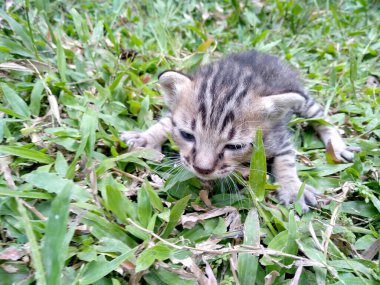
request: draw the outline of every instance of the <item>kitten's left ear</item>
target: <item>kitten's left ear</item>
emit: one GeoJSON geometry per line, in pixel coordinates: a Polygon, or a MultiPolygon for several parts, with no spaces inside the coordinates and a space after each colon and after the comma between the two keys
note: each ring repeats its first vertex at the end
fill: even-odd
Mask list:
{"type": "Polygon", "coordinates": [[[179,100],[182,95],[186,90],[191,88],[191,83],[192,81],[190,77],[186,75],[175,71],[169,70],[160,74],[158,77],[159,80],[158,83],[161,88],[163,92],[165,103],[172,111],[176,104],[179,100]]]}

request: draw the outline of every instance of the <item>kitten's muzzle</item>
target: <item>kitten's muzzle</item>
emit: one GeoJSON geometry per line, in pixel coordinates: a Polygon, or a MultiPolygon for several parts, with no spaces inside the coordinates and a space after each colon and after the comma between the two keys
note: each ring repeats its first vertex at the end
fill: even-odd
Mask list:
{"type": "Polygon", "coordinates": [[[195,165],[193,165],[194,170],[198,173],[202,175],[208,175],[210,174],[215,170],[211,168],[212,169],[206,169],[198,167],[195,165]]]}

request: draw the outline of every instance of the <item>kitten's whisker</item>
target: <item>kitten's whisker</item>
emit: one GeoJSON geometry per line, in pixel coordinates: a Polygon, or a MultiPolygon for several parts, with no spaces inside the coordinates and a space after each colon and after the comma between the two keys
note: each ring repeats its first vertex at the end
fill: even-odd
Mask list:
{"type": "Polygon", "coordinates": [[[158,165],[154,168],[156,169],[159,169],[171,167],[175,167],[178,163],[174,161],[170,162],[160,164],[162,165],[158,165]]]}
{"type": "MultiPolygon", "coordinates": [[[[227,176],[228,179],[231,184],[231,190],[232,190],[231,192],[237,196],[239,196],[240,192],[238,187],[233,178],[232,172],[231,174],[227,176]]],[[[238,202],[240,207],[242,207],[242,203],[239,198],[239,201],[238,202]]],[[[231,204],[232,204],[231,200],[230,203],[231,204]]]]}
{"type": "Polygon", "coordinates": [[[241,191],[238,186],[234,180],[232,180],[235,188],[236,189],[236,193],[238,197],[239,195],[239,202],[241,209],[243,206],[243,204],[240,198],[241,194],[241,191]]]}
{"type": "Polygon", "coordinates": [[[181,164],[178,168],[178,172],[174,175],[178,175],[180,181],[179,183],[175,183],[177,184],[176,187],[175,193],[178,193],[179,188],[179,184],[182,182],[182,178],[183,178],[185,174],[185,170],[183,166],[181,164]]]}
{"type": "Polygon", "coordinates": [[[277,178],[277,176],[272,173],[270,173],[267,171],[265,171],[253,168],[252,170],[259,172],[264,173],[269,176],[273,176],[276,180],[277,178]]]}
{"type": "Polygon", "coordinates": [[[162,176],[164,176],[166,180],[167,179],[174,174],[179,172],[179,171],[182,166],[179,161],[177,162],[173,161],[175,162],[169,163],[165,165],[160,166],[154,169],[153,169],[155,173],[161,172],[162,176]],[[165,168],[172,166],[169,170],[165,170],[161,171],[164,167],[165,168]]]}
{"type": "Polygon", "coordinates": [[[165,158],[168,159],[179,159],[179,155],[175,156],[166,156],[165,154],[165,158]]]}
{"type": "Polygon", "coordinates": [[[230,183],[229,176],[227,176],[226,179],[225,183],[226,183],[227,188],[228,192],[227,192],[229,196],[229,205],[232,205],[231,192],[232,191],[230,183]]]}
{"type": "Polygon", "coordinates": [[[245,179],[238,175],[239,174],[235,171],[234,170],[231,174],[240,184],[243,184],[241,185],[245,187],[249,184],[248,183],[245,179]]]}

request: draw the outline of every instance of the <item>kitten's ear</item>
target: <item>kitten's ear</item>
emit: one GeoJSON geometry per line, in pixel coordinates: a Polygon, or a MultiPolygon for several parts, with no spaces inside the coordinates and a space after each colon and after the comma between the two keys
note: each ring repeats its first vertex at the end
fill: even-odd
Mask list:
{"type": "Polygon", "coordinates": [[[288,92],[290,93],[285,93],[281,94],[266,96],[261,98],[261,103],[262,103],[261,107],[263,112],[266,115],[270,117],[279,117],[286,114],[291,110],[296,110],[302,107],[305,102],[306,102],[307,98],[305,95],[298,93],[292,92],[288,92]]]}
{"type": "Polygon", "coordinates": [[[181,73],[174,71],[169,70],[160,74],[158,77],[159,80],[158,83],[161,88],[163,92],[165,102],[169,109],[173,109],[176,103],[185,91],[186,90],[191,88],[191,83],[192,81],[190,77],[181,73]]]}

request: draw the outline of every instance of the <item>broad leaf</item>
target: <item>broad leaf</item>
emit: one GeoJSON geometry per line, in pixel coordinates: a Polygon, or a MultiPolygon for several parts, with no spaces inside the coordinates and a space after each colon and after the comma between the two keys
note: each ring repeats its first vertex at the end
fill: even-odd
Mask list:
{"type": "Polygon", "coordinates": [[[264,199],[265,194],[266,172],[267,174],[266,159],[265,152],[262,135],[262,130],[258,129],[256,133],[255,142],[252,153],[249,177],[249,184],[255,195],[260,202],[264,199]]]}

